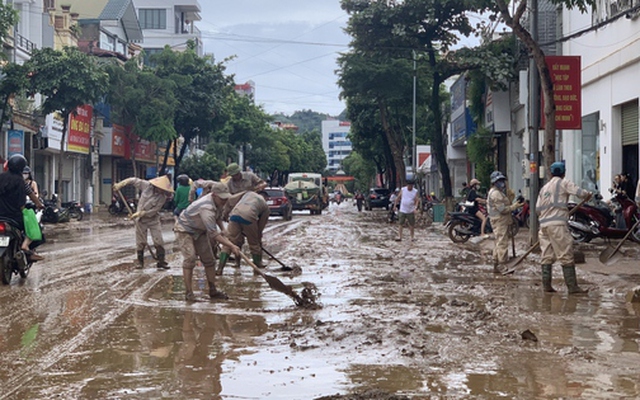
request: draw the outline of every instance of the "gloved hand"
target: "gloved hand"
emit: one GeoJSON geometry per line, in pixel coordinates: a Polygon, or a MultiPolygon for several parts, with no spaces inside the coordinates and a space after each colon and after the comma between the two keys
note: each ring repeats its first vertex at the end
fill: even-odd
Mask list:
{"type": "Polygon", "coordinates": [[[138,211],[131,215],[130,219],[134,219],[143,217],[146,213],[145,211],[138,211]]]}
{"type": "Polygon", "coordinates": [[[118,191],[122,189],[125,186],[123,181],[122,181],[113,185],[113,189],[114,191],[118,191]]]}
{"type": "Polygon", "coordinates": [[[522,207],[523,207],[524,203],[523,202],[520,202],[516,203],[512,205],[511,206],[511,211],[514,211],[522,207]]]}

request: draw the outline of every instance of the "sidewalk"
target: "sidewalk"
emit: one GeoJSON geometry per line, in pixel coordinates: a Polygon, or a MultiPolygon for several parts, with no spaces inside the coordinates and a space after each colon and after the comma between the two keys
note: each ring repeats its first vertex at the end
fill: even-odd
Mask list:
{"type": "MultiPolygon", "coordinates": [[[[133,224],[128,218],[126,214],[113,215],[109,214],[107,210],[98,210],[100,211],[89,213],[85,213],[83,219],[79,221],[72,219],[68,222],[62,223],[48,223],[44,224],[44,228],[45,232],[49,233],[73,230],[82,230],[98,228],[102,228],[122,226],[125,227],[133,224]]],[[[161,220],[163,224],[171,224],[175,221],[172,213],[167,210],[161,211],[161,220]]]]}

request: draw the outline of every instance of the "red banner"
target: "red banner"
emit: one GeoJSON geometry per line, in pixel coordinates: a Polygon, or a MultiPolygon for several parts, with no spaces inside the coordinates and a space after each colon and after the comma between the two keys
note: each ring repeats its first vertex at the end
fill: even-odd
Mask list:
{"type": "Polygon", "coordinates": [[[117,156],[125,157],[126,153],[127,145],[127,133],[128,129],[121,125],[113,124],[112,127],[112,155],[117,156]]]}
{"type": "MultiPolygon", "coordinates": [[[[554,91],[554,98],[556,105],[555,116],[556,130],[571,129],[581,129],[581,60],[580,56],[546,56],[545,59],[550,72],[554,91]]],[[[545,126],[545,116],[542,112],[542,126],[545,126]]],[[[542,109],[544,109],[544,103],[542,103],[542,109]]]]}
{"type": "Polygon", "coordinates": [[[88,154],[90,149],[90,137],[92,113],[92,106],[88,105],[84,105],[77,108],[75,114],[71,113],[69,117],[69,126],[67,151],[69,151],[88,154]]]}

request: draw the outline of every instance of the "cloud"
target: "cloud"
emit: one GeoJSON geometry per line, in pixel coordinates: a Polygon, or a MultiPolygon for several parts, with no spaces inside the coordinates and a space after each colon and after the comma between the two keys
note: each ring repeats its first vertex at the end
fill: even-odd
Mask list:
{"type": "Polygon", "coordinates": [[[344,105],[338,98],[340,90],[336,84],[337,78],[334,72],[337,68],[336,60],[338,53],[346,51],[349,38],[343,31],[348,16],[340,9],[338,2],[313,2],[303,1],[243,0],[225,4],[220,10],[209,2],[202,2],[202,20],[198,25],[203,32],[205,51],[213,54],[218,61],[231,56],[236,58],[227,63],[227,72],[235,75],[236,82],[254,81],[256,85],[256,102],[263,105],[267,112],[282,112],[290,114],[297,110],[306,109],[337,115],[344,109],[344,105]]]}

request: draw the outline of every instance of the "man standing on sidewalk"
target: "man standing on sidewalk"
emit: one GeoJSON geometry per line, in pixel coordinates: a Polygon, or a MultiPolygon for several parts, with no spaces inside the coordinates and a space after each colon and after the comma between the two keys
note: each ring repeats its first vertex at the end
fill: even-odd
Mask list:
{"type": "Polygon", "coordinates": [[[418,190],[414,188],[414,183],[413,179],[408,179],[405,186],[401,189],[394,203],[394,211],[397,207],[398,203],[400,204],[398,221],[399,223],[399,229],[398,238],[394,239],[397,241],[402,241],[402,233],[405,222],[409,224],[411,242],[414,240],[415,214],[415,211],[418,206],[420,198],[419,199],[418,190]]]}
{"type": "Polygon", "coordinates": [[[490,174],[490,179],[492,186],[488,194],[487,203],[488,213],[493,231],[496,237],[496,243],[493,252],[494,273],[501,273],[501,265],[508,261],[508,252],[510,233],[510,228],[513,221],[512,216],[512,212],[522,206],[522,203],[517,203],[512,205],[510,200],[505,193],[507,189],[506,184],[506,176],[499,171],[495,171],[490,174]]]}
{"type": "Polygon", "coordinates": [[[536,205],[540,225],[539,236],[541,251],[542,275],[543,288],[545,292],[555,292],[552,286],[552,265],[555,260],[560,261],[563,269],[563,273],[569,294],[580,294],[588,292],[579,287],[577,283],[573,252],[573,240],[567,225],[569,216],[568,207],[569,196],[574,195],[582,199],[591,199],[592,193],[581,188],[574,183],[565,179],[565,165],[561,162],[554,162],[550,167],[552,179],[540,189],[536,205]]]}
{"type": "Polygon", "coordinates": [[[211,193],[203,196],[187,207],[180,215],[175,225],[176,240],[183,256],[183,276],[185,288],[185,299],[189,302],[195,301],[195,296],[192,289],[193,270],[196,264],[196,256],[200,259],[204,267],[209,289],[209,298],[214,299],[227,299],[226,293],[217,290],[215,283],[216,262],[211,243],[217,241],[221,243],[238,257],[240,256],[240,249],[230,241],[218,230],[217,217],[217,209],[224,207],[230,196],[227,186],[219,181],[210,185],[211,193]]]}

